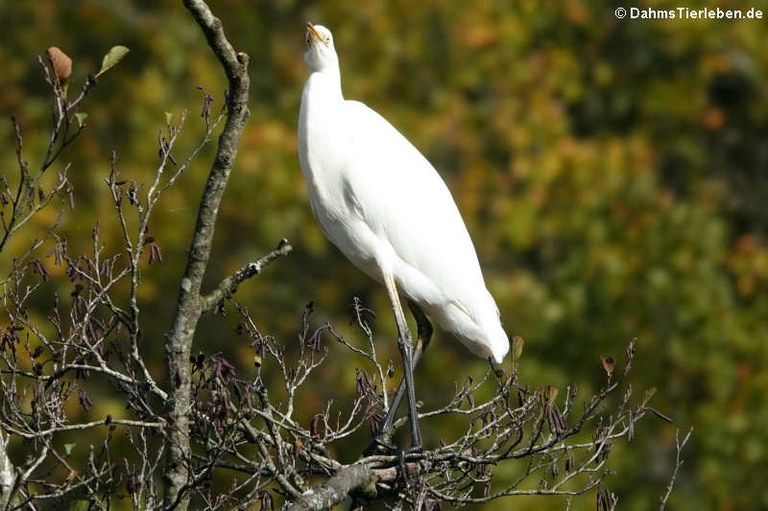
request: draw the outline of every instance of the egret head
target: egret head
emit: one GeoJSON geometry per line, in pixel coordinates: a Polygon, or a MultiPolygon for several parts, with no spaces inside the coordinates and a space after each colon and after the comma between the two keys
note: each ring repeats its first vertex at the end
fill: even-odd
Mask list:
{"type": "Polygon", "coordinates": [[[334,46],[332,34],[327,28],[321,25],[317,25],[307,22],[306,40],[307,50],[304,54],[304,60],[309,68],[310,72],[321,71],[330,65],[338,65],[338,58],[334,46]]]}

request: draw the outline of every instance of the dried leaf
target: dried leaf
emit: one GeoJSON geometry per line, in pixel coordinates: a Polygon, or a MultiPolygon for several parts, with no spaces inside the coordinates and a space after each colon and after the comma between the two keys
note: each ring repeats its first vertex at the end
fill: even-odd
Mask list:
{"type": "Polygon", "coordinates": [[[596,503],[596,507],[598,511],[608,511],[614,509],[616,502],[616,496],[607,489],[603,487],[599,487],[596,497],[597,501],[596,503]]]}
{"type": "Polygon", "coordinates": [[[554,435],[559,435],[565,431],[566,427],[564,419],[562,415],[555,405],[551,403],[549,403],[546,408],[548,424],[550,430],[554,435]]]}
{"type": "Polygon", "coordinates": [[[260,509],[263,511],[274,511],[274,501],[269,491],[265,490],[260,490],[258,496],[259,494],[260,509]]]}
{"type": "Polygon", "coordinates": [[[150,243],[150,249],[148,261],[148,264],[152,265],[153,264],[158,263],[163,261],[162,255],[162,251],[158,243],[154,241],[150,243]]]}
{"type": "Polygon", "coordinates": [[[303,447],[303,443],[300,438],[296,438],[293,446],[294,456],[298,457],[300,454],[303,447]]]}
{"type": "Polygon", "coordinates": [[[72,73],[72,59],[60,49],[54,46],[47,49],[47,55],[52,67],[58,83],[63,85],[70,77],[72,73]]]}
{"type": "Polygon", "coordinates": [[[83,409],[87,411],[91,408],[93,404],[91,400],[84,390],[80,389],[78,391],[78,399],[80,404],[83,409]]]}
{"type": "Polygon", "coordinates": [[[611,356],[607,356],[602,358],[602,364],[605,371],[608,377],[610,378],[615,368],[615,359],[611,356]]]}
{"type": "Polygon", "coordinates": [[[669,417],[655,409],[650,407],[647,407],[647,409],[660,419],[668,423],[672,424],[674,423],[673,419],[669,417]]]}
{"type": "Polygon", "coordinates": [[[47,269],[40,259],[34,259],[30,264],[44,281],[48,280],[50,275],[47,269]]]}
{"type": "Polygon", "coordinates": [[[575,466],[575,464],[573,454],[573,452],[570,448],[566,457],[565,464],[564,468],[565,468],[566,473],[568,473],[572,472],[575,466]]]}

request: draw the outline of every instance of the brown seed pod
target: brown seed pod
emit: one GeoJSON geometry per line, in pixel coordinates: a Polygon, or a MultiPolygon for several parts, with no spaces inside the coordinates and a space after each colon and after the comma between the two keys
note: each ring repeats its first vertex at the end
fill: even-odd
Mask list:
{"type": "Polygon", "coordinates": [[[68,80],[72,73],[72,59],[60,49],[54,46],[47,49],[47,55],[52,66],[56,78],[59,84],[63,84],[68,80]]]}

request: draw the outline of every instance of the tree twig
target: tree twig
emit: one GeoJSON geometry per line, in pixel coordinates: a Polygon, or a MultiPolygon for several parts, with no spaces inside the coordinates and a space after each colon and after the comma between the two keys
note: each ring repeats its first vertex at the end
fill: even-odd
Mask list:
{"type": "Polygon", "coordinates": [[[679,470],[683,463],[681,454],[683,449],[688,442],[694,430],[690,429],[683,438],[684,439],[680,440],[680,432],[678,429],[675,435],[676,457],[675,466],[665,493],[661,499],[659,509],[662,511],[665,509],[674,487],[679,470]]]}

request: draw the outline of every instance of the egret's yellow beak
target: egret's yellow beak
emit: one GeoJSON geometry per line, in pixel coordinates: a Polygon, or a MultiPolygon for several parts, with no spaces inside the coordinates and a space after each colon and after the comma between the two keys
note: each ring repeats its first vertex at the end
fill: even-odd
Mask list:
{"type": "Polygon", "coordinates": [[[311,22],[307,22],[306,24],[307,32],[310,36],[313,42],[318,42],[322,41],[322,39],[320,35],[315,29],[312,23],[311,22]]]}

